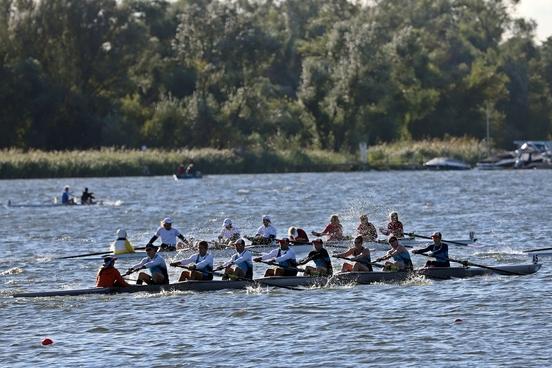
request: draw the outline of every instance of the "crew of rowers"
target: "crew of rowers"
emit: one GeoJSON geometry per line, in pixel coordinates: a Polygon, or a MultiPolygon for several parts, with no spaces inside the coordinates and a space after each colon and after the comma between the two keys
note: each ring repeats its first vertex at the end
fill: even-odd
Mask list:
{"type": "MultiPolygon", "coordinates": [[[[199,241],[198,246],[198,253],[176,262],[172,262],[169,266],[185,268],[178,281],[195,280],[212,280],[214,275],[220,275],[217,271],[224,270],[223,279],[244,279],[251,280],[253,276],[253,262],[261,262],[274,267],[266,269],[265,276],[295,276],[299,271],[308,276],[331,276],[333,272],[331,258],[321,239],[312,240],[313,249],[305,258],[298,261],[290,244],[309,244],[308,236],[304,230],[294,227],[289,227],[288,236],[279,240],[279,246],[268,253],[256,257],[246,248],[244,239],[240,238],[238,228],[233,228],[230,219],[225,219],[219,240],[229,239],[237,252],[221,266],[214,268],[214,256],[208,252],[209,246],[208,241],[199,241]],[[313,261],[313,266],[307,266],[303,269],[297,267],[313,261]]],[[[367,220],[366,215],[362,216],[358,230],[364,234],[356,236],[353,246],[344,252],[332,256],[346,260],[342,267],[342,272],[360,271],[373,272],[373,265],[377,265],[387,271],[405,271],[414,270],[409,251],[399,243],[398,230],[402,231],[402,224],[397,225],[398,216],[392,214],[388,229],[379,229],[389,234],[388,242],[391,249],[384,255],[372,262],[369,249],[363,246],[366,235],[372,242],[375,229],[367,220]]],[[[165,218],[156,232],[145,247],[146,255],[139,263],[131,267],[124,276],[148,268],[149,273],[139,272],[136,284],[169,284],[169,279],[166,262],[158,253],[158,249],[177,250],[176,239],[189,243],[178,230],[172,227],[172,219],[165,218]],[[162,243],[159,247],[152,243],[160,236],[162,243]]],[[[433,243],[422,249],[413,249],[412,254],[424,254],[431,252],[428,256],[435,257],[436,261],[428,261],[425,267],[450,267],[447,244],[442,242],[440,232],[435,232],[432,236],[433,243]]],[[[114,266],[117,256],[107,256],[97,276],[97,287],[116,286],[127,286],[126,282],[114,266]]],[[[270,217],[263,216],[263,224],[253,239],[266,243],[276,240],[276,230],[271,224],[270,217]]],[[[134,250],[126,238],[126,230],[117,230],[117,238],[112,247],[116,255],[134,250]]],[[[330,224],[320,233],[312,232],[317,236],[333,235],[342,228],[335,214],[331,219],[330,224]]]]}

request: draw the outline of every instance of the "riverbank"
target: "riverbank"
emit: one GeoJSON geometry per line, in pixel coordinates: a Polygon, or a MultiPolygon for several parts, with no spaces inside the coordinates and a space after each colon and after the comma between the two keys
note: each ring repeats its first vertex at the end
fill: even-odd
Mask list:
{"type": "Polygon", "coordinates": [[[390,144],[379,144],[368,148],[365,162],[361,162],[357,155],[324,151],[312,149],[292,149],[280,151],[258,149],[244,150],[219,150],[207,148],[203,149],[165,151],[157,149],[136,150],[108,148],[84,151],[24,151],[13,149],[0,151],[0,179],[67,177],[102,177],[170,175],[181,162],[186,164],[193,159],[197,168],[204,174],[303,172],[348,171],[366,170],[421,169],[425,161],[437,156],[450,156],[475,165],[485,148],[479,141],[469,138],[453,138],[445,140],[428,140],[413,142],[398,142],[390,144]]]}

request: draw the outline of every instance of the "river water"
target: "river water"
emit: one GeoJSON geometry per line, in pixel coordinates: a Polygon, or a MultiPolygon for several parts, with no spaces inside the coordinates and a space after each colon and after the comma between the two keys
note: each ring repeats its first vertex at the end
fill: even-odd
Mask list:
{"type": "MultiPolygon", "coordinates": [[[[310,230],[321,230],[333,213],[339,214],[346,233],[353,234],[359,215],[365,212],[378,227],[384,224],[391,209],[398,212],[407,232],[429,235],[434,231],[441,231],[445,239],[464,239],[474,230],[478,239],[478,247],[451,247],[449,256],[484,264],[529,263],[521,250],[552,246],[552,170],[545,171],[459,172],[383,172],[208,176],[200,180],[175,181],[169,177],[150,177],[0,181],[0,199],[3,204],[46,204],[68,184],[78,194],[86,185],[104,204],[100,206],[50,207],[0,207],[0,236],[3,245],[0,260],[0,309],[5,318],[0,339],[0,365],[8,367],[61,366],[97,367],[101,366],[206,367],[257,366],[348,367],[369,366],[550,366],[552,351],[550,314],[552,269],[546,259],[539,273],[525,277],[491,276],[460,280],[438,281],[415,280],[400,284],[384,284],[303,290],[261,289],[201,293],[181,292],[157,295],[140,294],[22,299],[10,297],[14,292],[93,287],[100,260],[55,260],[60,256],[106,250],[118,228],[125,228],[133,245],[143,247],[164,217],[173,216],[174,226],[194,239],[214,239],[225,217],[230,217],[244,234],[253,234],[261,222],[261,216],[269,213],[281,236],[291,224],[310,230]],[[54,340],[54,345],[41,346],[44,336],[54,340]]],[[[136,261],[118,260],[118,269],[125,270],[136,261]]],[[[423,257],[413,256],[414,264],[424,264],[423,257]]],[[[178,270],[170,269],[171,279],[176,279],[178,270]]]]}

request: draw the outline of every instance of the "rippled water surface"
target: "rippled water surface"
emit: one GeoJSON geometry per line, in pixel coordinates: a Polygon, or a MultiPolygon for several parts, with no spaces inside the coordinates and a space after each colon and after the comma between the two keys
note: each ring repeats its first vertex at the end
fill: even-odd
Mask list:
{"type": "MultiPolygon", "coordinates": [[[[390,210],[397,210],[406,230],[428,235],[441,230],[444,238],[462,239],[475,230],[479,247],[452,247],[449,256],[489,265],[529,262],[521,250],[552,246],[552,171],[517,171],[489,172],[471,171],[467,172],[386,172],[207,176],[201,180],[173,181],[170,177],[26,180],[0,181],[1,203],[46,204],[67,184],[79,193],[87,185],[105,205],[84,207],[0,207],[0,236],[3,245],[0,260],[0,307],[4,318],[0,342],[0,364],[7,367],[54,366],[153,366],[158,367],[263,366],[346,367],[371,366],[550,366],[552,351],[550,314],[552,269],[547,258],[538,274],[521,277],[495,276],[445,281],[413,280],[405,283],[303,290],[261,289],[201,293],[183,292],[155,295],[140,294],[22,299],[10,297],[14,292],[93,287],[100,260],[55,260],[60,256],[106,250],[117,228],[127,228],[132,244],[145,245],[163,217],[172,216],[175,226],[187,236],[202,239],[214,239],[224,218],[230,216],[244,234],[254,234],[263,214],[269,214],[281,235],[293,224],[309,230],[321,230],[334,212],[340,215],[346,232],[352,234],[360,214],[365,212],[378,227],[384,224],[390,210]],[[40,340],[48,335],[55,344],[41,347],[40,340]]],[[[117,265],[124,270],[135,262],[121,259],[117,265]]],[[[421,265],[426,260],[413,255],[414,263],[421,265]]],[[[172,269],[170,275],[175,280],[178,270],[172,269]]]]}

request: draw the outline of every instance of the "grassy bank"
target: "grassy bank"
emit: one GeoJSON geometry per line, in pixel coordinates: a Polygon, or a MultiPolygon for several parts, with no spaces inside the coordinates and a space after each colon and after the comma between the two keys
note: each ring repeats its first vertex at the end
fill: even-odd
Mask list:
{"type": "Polygon", "coordinates": [[[249,173],[353,170],[372,169],[411,169],[420,168],[424,162],[436,156],[450,156],[474,163],[478,160],[483,148],[475,139],[456,139],[410,142],[401,142],[371,146],[368,150],[368,159],[366,163],[360,163],[355,155],[309,149],[305,150],[270,151],[266,150],[223,150],[207,149],[166,151],[154,149],[141,150],[115,149],[110,148],[88,151],[57,151],[53,152],[37,151],[24,151],[12,149],[0,151],[0,178],[93,177],[119,176],[170,175],[181,162],[187,163],[192,159],[204,174],[249,173]]]}

